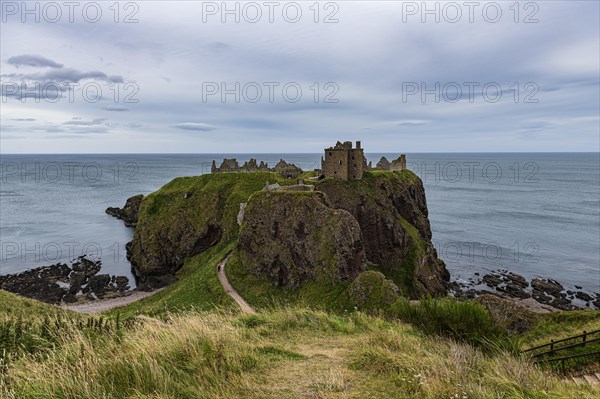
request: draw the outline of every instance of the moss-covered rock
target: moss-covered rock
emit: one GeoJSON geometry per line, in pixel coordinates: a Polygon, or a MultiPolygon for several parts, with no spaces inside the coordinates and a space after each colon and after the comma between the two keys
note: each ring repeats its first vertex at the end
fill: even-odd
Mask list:
{"type": "Polygon", "coordinates": [[[251,194],[262,189],[267,181],[274,182],[283,180],[278,174],[265,172],[257,173],[228,173],[176,178],[157,191],[145,197],[141,204],[136,228],[133,240],[128,247],[128,252],[134,271],[141,285],[160,286],[173,281],[175,272],[181,268],[186,258],[200,253],[221,242],[227,243],[237,238],[239,227],[237,223],[237,216],[242,202],[246,202],[251,194]]]}
{"type": "Polygon", "coordinates": [[[382,273],[374,271],[365,271],[358,276],[352,283],[349,289],[349,296],[354,305],[361,311],[372,311],[385,310],[399,298],[399,288],[390,280],[386,279],[382,273]]]}
{"type": "Polygon", "coordinates": [[[408,169],[401,172],[376,171],[366,172],[362,180],[349,181],[326,179],[317,183],[316,189],[326,193],[333,206],[350,212],[360,224],[368,261],[378,265],[380,270],[400,287],[404,293],[416,297],[429,294],[444,294],[447,290],[449,275],[442,260],[438,259],[436,251],[431,242],[431,234],[424,188],[420,179],[408,169]]]}
{"type": "Polygon", "coordinates": [[[345,281],[351,281],[362,271],[366,269],[366,261],[360,228],[356,220],[346,211],[329,207],[323,193],[315,192],[302,192],[278,191],[256,193],[248,202],[237,248],[242,265],[256,276],[265,276],[274,282],[276,286],[296,289],[310,281],[337,283],[345,281]]]}

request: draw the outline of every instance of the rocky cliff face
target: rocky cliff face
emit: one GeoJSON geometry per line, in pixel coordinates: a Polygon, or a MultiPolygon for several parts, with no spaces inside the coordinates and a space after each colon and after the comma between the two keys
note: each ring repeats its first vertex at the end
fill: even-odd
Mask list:
{"type": "Polygon", "coordinates": [[[229,242],[237,237],[239,227],[236,219],[239,212],[240,203],[246,202],[249,196],[263,187],[266,181],[275,181],[278,177],[273,173],[225,173],[177,178],[153,193],[144,198],[141,204],[133,240],[128,246],[128,255],[140,287],[145,288],[160,287],[174,281],[174,274],[183,266],[185,259],[202,252],[219,243],[229,242]]]}
{"type": "Polygon", "coordinates": [[[333,207],[346,210],[354,216],[361,227],[367,259],[380,267],[381,271],[395,282],[404,292],[416,297],[428,294],[441,294],[446,293],[449,275],[442,260],[437,258],[437,254],[431,242],[431,233],[424,190],[421,180],[410,171],[406,170],[399,173],[376,171],[366,174],[362,180],[356,181],[325,180],[317,183],[317,190],[326,193],[333,207]]]}
{"type": "Polygon", "coordinates": [[[143,199],[143,195],[140,194],[135,196],[128,198],[124,207],[122,208],[115,207],[111,207],[107,208],[105,212],[110,215],[116,218],[123,220],[127,227],[135,227],[137,223],[139,210],[141,203],[143,199]]]}
{"type": "Polygon", "coordinates": [[[366,269],[366,260],[360,227],[352,215],[344,210],[334,209],[329,206],[323,193],[315,192],[267,192],[256,193],[248,203],[237,247],[242,263],[255,275],[268,277],[277,286],[295,289],[309,281],[325,281],[336,283],[344,281],[351,282],[358,274],[366,269]]]}
{"type": "Polygon", "coordinates": [[[357,181],[324,180],[317,183],[315,192],[261,191],[266,182],[285,184],[279,175],[271,173],[228,173],[176,179],[142,201],[133,242],[129,247],[130,258],[141,284],[156,286],[168,283],[187,258],[204,251],[214,245],[236,243],[242,266],[257,276],[264,276],[279,286],[294,289],[309,281],[350,282],[368,267],[378,270],[395,283],[406,296],[446,293],[448,274],[432,245],[424,191],[421,181],[410,170],[399,173],[374,171],[357,181]],[[239,205],[246,202],[242,226],[238,226],[239,205]]]}

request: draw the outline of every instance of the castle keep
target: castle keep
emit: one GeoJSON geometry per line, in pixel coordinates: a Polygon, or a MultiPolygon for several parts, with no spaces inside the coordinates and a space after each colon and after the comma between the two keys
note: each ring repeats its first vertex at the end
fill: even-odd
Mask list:
{"type": "Polygon", "coordinates": [[[335,146],[325,149],[325,155],[321,160],[321,168],[323,177],[346,180],[356,180],[362,178],[364,171],[368,169],[360,141],[356,141],[356,148],[352,148],[352,142],[348,141],[342,143],[338,141],[335,146]]]}

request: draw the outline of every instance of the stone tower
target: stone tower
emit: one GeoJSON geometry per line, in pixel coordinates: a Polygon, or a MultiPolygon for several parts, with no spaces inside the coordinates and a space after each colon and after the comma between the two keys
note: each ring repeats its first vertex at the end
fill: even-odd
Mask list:
{"type": "Polygon", "coordinates": [[[352,148],[352,142],[348,141],[342,143],[338,141],[335,146],[324,150],[325,154],[321,161],[322,165],[321,169],[324,177],[346,180],[351,180],[362,179],[365,167],[365,160],[363,151],[360,141],[356,141],[356,148],[352,148]]]}

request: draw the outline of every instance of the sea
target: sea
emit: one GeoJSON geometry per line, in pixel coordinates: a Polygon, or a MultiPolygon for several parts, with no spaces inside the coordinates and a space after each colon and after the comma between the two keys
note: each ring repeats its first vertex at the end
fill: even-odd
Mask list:
{"type": "MultiPolygon", "coordinates": [[[[569,289],[580,287],[589,292],[600,292],[600,153],[407,153],[407,164],[424,182],[434,243],[440,256],[446,263],[453,280],[465,282],[489,272],[502,270],[515,272],[528,278],[539,277],[556,279],[569,289]]],[[[82,255],[102,260],[102,273],[127,276],[135,287],[124,245],[133,238],[133,230],[104,212],[108,206],[122,207],[129,196],[152,193],[175,177],[210,173],[211,160],[219,162],[224,158],[236,158],[241,163],[252,158],[274,164],[282,158],[308,171],[319,167],[321,154],[104,154],[0,155],[0,274],[10,274],[41,266],[70,261],[82,255]]],[[[390,161],[400,155],[367,153],[367,159],[375,165],[383,155],[390,161]]]]}

